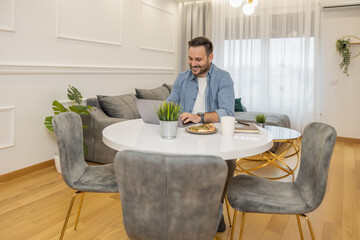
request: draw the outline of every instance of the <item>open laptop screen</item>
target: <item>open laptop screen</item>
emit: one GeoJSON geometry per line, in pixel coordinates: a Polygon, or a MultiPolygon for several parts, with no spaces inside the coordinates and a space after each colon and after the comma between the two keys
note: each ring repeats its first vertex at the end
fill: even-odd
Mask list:
{"type": "MultiPolygon", "coordinates": [[[[156,114],[156,109],[160,107],[158,106],[165,101],[156,100],[142,99],[136,99],[135,102],[140,115],[144,122],[147,123],[160,125],[159,120],[157,115],[156,114]]],[[[194,123],[183,124],[179,119],[179,123],[178,126],[181,127],[185,127],[193,124],[194,123]]]]}

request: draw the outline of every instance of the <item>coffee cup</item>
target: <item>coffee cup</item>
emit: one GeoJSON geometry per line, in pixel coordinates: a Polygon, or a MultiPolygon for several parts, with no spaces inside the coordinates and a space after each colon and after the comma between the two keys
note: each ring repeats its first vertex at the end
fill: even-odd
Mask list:
{"type": "Polygon", "coordinates": [[[235,127],[235,117],[229,116],[222,116],[221,119],[221,134],[224,136],[233,136],[235,127]]]}

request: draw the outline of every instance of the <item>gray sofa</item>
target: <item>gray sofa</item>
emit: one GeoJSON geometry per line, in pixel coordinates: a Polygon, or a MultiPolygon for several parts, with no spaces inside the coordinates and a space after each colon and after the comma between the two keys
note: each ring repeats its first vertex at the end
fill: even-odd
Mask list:
{"type": "MultiPolygon", "coordinates": [[[[86,104],[94,107],[94,110],[88,115],[82,115],[83,124],[87,126],[84,130],[84,140],[88,148],[88,154],[85,155],[86,160],[104,164],[113,163],[116,151],[105,145],[102,140],[102,132],[104,128],[111,124],[132,119],[140,118],[140,117],[133,99],[139,98],[144,99],[163,100],[167,98],[171,92],[172,86],[166,84],[154,89],[136,89],[136,94],[128,94],[116,96],[107,96],[99,95],[96,97],[87,99],[86,104]]],[[[290,121],[287,115],[272,113],[265,113],[266,117],[267,117],[266,124],[270,125],[286,127],[290,127],[290,121]]],[[[255,112],[247,111],[245,107],[243,112],[235,112],[235,116],[237,120],[254,122],[255,116],[260,112],[255,112]]],[[[275,145],[272,150],[276,149],[278,145],[275,145]]]]}

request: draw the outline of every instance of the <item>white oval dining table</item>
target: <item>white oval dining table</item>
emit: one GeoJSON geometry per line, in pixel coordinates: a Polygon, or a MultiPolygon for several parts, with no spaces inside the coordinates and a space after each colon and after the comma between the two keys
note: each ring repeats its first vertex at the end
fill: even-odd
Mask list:
{"type": "Polygon", "coordinates": [[[221,157],[225,160],[241,158],[252,156],[269,150],[273,144],[273,134],[270,132],[260,127],[260,134],[248,133],[235,133],[234,136],[226,137],[221,135],[220,122],[214,125],[220,130],[213,134],[202,135],[189,133],[183,128],[178,128],[176,138],[171,140],[163,139],[160,135],[160,129],[159,125],[144,123],[141,118],[134,120],[128,120],[110,125],[103,130],[103,142],[108,146],[118,151],[129,149],[135,150],[169,154],[202,155],[212,155],[221,157]]]}

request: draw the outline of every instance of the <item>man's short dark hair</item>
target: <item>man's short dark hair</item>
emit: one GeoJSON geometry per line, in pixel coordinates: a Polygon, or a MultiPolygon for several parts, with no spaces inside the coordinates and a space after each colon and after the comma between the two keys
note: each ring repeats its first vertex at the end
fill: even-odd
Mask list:
{"type": "Polygon", "coordinates": [[[203,46],[205,47],[206,55],[209,56],[213,51],[213,45],[211,41],[208,38],[204,37],[197,37],[188,42],[189,48],[192,47],[203,46]]]}

